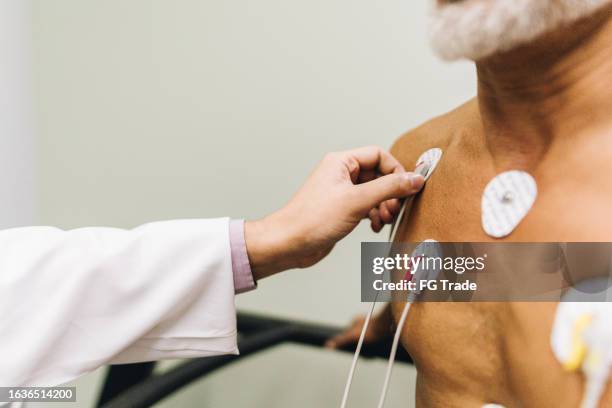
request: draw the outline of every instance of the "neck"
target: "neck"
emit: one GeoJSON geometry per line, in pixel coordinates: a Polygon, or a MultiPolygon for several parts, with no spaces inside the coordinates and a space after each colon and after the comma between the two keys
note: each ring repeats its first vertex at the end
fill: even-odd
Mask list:
{"type": "Polygon", "coordinates": [[[528,169],[537,165],[555,143],[589,134],[612,131],[612,28],[611,7],[606,7],[603,11],[596,14],[556,33],[550,34],[535,43],[477,62],[478,80],[478,101],[484,129],[485,143],[493,158],[495,165],[502,167],[510,165],[528,169]]]}

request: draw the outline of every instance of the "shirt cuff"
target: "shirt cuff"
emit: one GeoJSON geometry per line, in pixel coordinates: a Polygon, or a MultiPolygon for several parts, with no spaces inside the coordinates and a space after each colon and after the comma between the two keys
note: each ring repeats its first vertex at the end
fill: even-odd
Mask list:
{"type": "Polygon", "coordinates": [[[232,267],[233,273],[235,294],[246,292],[255,289],[257,285],[254,280],[248,256],[244,232],[244,220],[231,220],[229,224],[229,230],[232,267]]]}

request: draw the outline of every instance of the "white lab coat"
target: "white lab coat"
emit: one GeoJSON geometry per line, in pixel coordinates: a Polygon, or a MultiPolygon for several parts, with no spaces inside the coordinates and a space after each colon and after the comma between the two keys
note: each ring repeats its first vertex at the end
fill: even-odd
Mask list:
{"type": "Polygon", "coordinates": [[[84,228],[67,231],[49,227],[27,227],[0,231],[0,386],[51,386],[66,383],[103,365],[111,363],[128,363],[171,358],[194,357],[237,353],[235,308],[228,219],[182,220],[150,223],[132,230],[109,228],[84,228]]]}

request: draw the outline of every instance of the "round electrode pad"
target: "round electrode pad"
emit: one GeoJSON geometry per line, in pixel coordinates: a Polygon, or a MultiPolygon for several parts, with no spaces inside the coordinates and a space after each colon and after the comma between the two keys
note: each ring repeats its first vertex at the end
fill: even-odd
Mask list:
{"type": "Polygon", "coordinates": [[[502,173],[493,178],[486,186],[482,197],[481,208],[482,225],[485,232],[489,235],[495,238],[501,238],[507,236],[514,230],[527,214],[530,210],[537,197],[537,185],[534,178],[529,174],[523,171],[514,170],[502,173]]]}
{"type": "Polygon", "coordinates": [[[437,165],[441,158],[442,154],[442,150],[439,148],[433,148],[424,152],[418,159],[416,163],[415,172],[422,174],[425,180],[428,180],[433,173],[437,165]],[[423,169],[423,173],[420,172],[419,169],[423,169]]]}
{"type": "MultiPolygon", "coordinates": [[[[433,173],[442,155],[442,150],[439,148],[433,148],[424,152],[418,159],[415,166],[414,172],[423,176],[426,182],[433,173]]],[[[411,196],[404,201],[395,222],[392,224],[390,234],[390,241],[393,241],[397,230],[398,225],[407,211],[409,212],[414,196],[411,196]]]]}

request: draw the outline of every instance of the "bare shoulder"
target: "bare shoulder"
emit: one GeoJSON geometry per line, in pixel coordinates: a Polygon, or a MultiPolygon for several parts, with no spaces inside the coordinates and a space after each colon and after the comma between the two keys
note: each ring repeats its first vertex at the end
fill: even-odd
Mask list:
{"type": "Polygon", "coordinates": [[[412,169],[417,159],[425,150],[436,147],[444,149],[454,142],[464,134],[472,129],[480,126],[477,101],[473,99],[455,109],[428,121],[418,127],[407,132],[401,136],[396,140],[391,148],[391,152],[404,166],[408,170],[412,169]]]}
{"type": "MultiPolygon", "coordinates": [[[[409,170],[413,169],[419,156],[428,149],[438,147],[444,151],[443,159],[420,200],[428,203],[427,209],[416,209],[415,213],[423,216],[425,220],[418,220],[413,216],[410,221],[411,227],[404,230],[403,239],[422,238],[420,233],[429,236],[435,233],[448,240],[489,240],[480,229],[480,197],[486,185],[497,172],[484,143],[484,133],[477,101],[473,99],[453,110],[430,120],[400,136],[392,146],[391,153],[409,170]]],[[[602,134],[583,138],[580,144],[561,144],[550,152],[533,173],[538,183],[538,199],[530,213],[509,240],[530,242],[535,241],[612,241],[612,217],[607,216],[612,206],[612,183],[606,175],[612,173],[612,139],[602,134]]]]}

